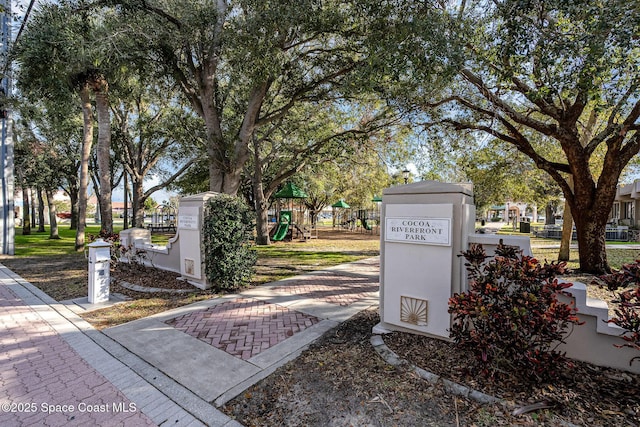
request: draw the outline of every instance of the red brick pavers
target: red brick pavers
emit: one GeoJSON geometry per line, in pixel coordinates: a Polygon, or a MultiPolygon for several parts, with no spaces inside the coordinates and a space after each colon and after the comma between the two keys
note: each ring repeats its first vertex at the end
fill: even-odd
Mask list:
{"type": "Polygon", "coordinates": [[[356,274],[348,275],[343,272],[336,272],[328,270],[322,274],[303,276],[298,279],[287,281],[286,285],[274,287],[273,291],[279,293],[285,293],[291,295],[298,295],[302,297],[321,300],[321,301],[342,306],[348,306],[358,301],[368,297],[379,290],[379,284],[377,279],[373,281],[368,277],[364,277],[356,274]]]}
{"type": "Polygon", "coordinates": [[[0,285],[0,426],[136,426],[155,425],[150,419],[138,410],[133,403],[75,352],[64,339],[51,328],[32,308],[28,306],[7,287],[0,285]]]}
{"type": "Polygon", "coordinates": [[[164,322],[194,337],[243,360],[247,360],[265,350],[281,342],[297,333],[318,323],[319,319],[313,316],[291,310],[279,305],[252,299],[239,298],[234,300],[221,303],[207,309],[193,312],[164,322]]]}

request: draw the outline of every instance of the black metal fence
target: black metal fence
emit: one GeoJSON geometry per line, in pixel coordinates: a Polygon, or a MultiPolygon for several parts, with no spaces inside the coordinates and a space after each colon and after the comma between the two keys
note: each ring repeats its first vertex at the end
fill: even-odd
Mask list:
{"type": "MultiPolygon", "coordinates": [[[[606,229],[606,235],[605,237],[606,241],[640,241],[640,230],[632,230],[625,226],[618,227],[610,227],[606,229]]],[[[535,237],[549,238],[554,239],[561,239],[562,235],[562,226],[552,225],[546,225],[542,227],[532,227],[532,232],[535,237]]],[[[572,234],[572,240],[577,239],[575,227],[572,234]]]]}

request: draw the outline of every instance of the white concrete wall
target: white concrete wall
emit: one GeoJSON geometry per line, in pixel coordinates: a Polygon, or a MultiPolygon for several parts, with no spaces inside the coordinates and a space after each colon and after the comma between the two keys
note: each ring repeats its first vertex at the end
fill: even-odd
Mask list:
{"type": "Polygon", "coordinates": [[[585,284],[577,282],[566,291],[571,293],[572,297],[560,295],[559,300],[566,303],[575,303],[580,321],[586,323],[574,327],[565,344],[560,345],[559,350],[566,352],[567,357],[601,366],[609,367],[640,374],[640,359],[630,365],[631,358],[640,356],[640,352],[630,348],[616,348],[614,344],[620,345],[626,343],[620,337],[625,331],[614,324],[605,323],[608,318],[608,308],[606,302],[599,300],[588,298],[585,284]]]}
{"type": "Polygon", "coordinates": [[[532,256],[532,253],[529,236],[504,235],[482,234],[472,234],[468,236],[468,243],[481,244],[486,251],[487,255],[492,256],[495,252],[501,241],[505,245],[518,247],[522,250],[524,255],[528,256],[532,256]]]}
{"type": "Polygon", "coordinates": [[[122,246],[128,249],[126,255],[120,258],[120,262],[132,262],[132,259],[135,255],[136,251],[143,250],[145,254],[137,260],[145,265],[164,270],[180,273],[180,244],[179,246],[180,235],[179,230],[174,237],[167,242],[167,245],[153,245],[150,238],[151,234],[148,229],[136,228],[131,228],[120,232],[120,239],[122,246]]]}
{"type": "MultiPolygon", "coordinates": [[[[149,229],[134,228],[123,230],[120,234],[121,244],[126,247],[133,247],[144,250],[146,255],[143,261],[147,265],[181,274],[182,279],[201,289],[206,289],[211,287],[206,278],[205,269],[205,260],[203,256],[202,235],[202,228],[205,202],[220,193],[207,192],[181,198],[180,202],[176,236],[170,240],[166,246],[155,245],[151,244],[151,235],[149,229]]],[[[126,259],[121,259],[126,263],[126,259]]]]}

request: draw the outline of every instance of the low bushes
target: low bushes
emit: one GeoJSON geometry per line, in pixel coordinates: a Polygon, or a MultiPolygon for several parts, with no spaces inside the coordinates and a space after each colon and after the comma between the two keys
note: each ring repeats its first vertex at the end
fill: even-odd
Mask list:
{"type": "Polygon", "coordinates": [[[472,245],[469,251],[463,253],[470,279],[469,291],[455,294],[449,301],[449,312],[453,314],[451,337],[457,345],[472,352],[476,356],[475,365],[484,376],[492,376],[502,371],[521,377],[534,376],[540,379],[551,379],[567,361],[556,349],[570,331],[573,325],[579,323],[574,306],[559,302],[557,293],[563,293],[571,284],[558,282],[555,276],[564,272],[565,263],[540,264],[535,258],[524,256],[511,247],[499,246],[493,259],[489,259],[481,245],[472,245]]]}

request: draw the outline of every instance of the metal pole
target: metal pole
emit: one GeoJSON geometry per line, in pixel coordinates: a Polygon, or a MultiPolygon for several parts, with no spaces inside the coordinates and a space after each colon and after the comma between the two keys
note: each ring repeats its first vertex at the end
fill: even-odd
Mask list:
{"type": "MultiPolygon", "coordinates": [[[[1,128],[0,139],[1,144],[0,153],[0,163],[3,169],[0,195],[1,211],[0,215],[1,247],[3,254],[13,255],[15,250],[14,243],[15,232],[14,209],[14,185],[13,142],[11,132],[11,121],[6,100],[2,98],[2,104],[0,108],[0,124],[1,128]]],[[[9,46],[11,39],[10,21],[11,17],[11,0],[1,0],[0,4],[4,11],[1,16],[0,54],[5,63],[3,69],[6,70],[1,81],[1,90],[7,98],[11,93],[10,66],[7,62],[9,46]]]]}

